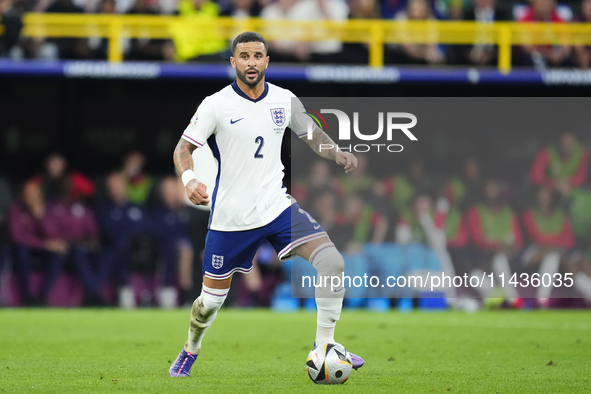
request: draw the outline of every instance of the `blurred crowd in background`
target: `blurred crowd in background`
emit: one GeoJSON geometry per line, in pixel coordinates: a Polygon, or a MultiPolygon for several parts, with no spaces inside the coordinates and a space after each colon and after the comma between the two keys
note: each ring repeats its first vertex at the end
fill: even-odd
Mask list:
{"type": "MultiPolygon", "coordinates": [[[[485,171],[493,163],[482,163],[478,157],[466,157],[457,173],[442,173],[441,168],[428,168],[426,161],[414,158],[404,171],[396,170],[386,177],[373,175],[384,171],[375,155],[358,154],[359,168],[350,174],[335,175],[335,169],[326,161],[316,161],[307,175],[292,183],[292,193],[298,201],[323,227],[345,258],[345,274],[352,276],[375,273],[383,282],[388,275],[406,275],[430,271],[432,276],[442,271],[449,276],[468,274],[480,278],[484,274],[505,275],[504,288],[500,281],[475,288],[442,288],[451,306],[463,299],[479,299],[509,307],[553,307],[552,297],[581,297],[591,301],[591,192],[589,180],[589,151],[573,132],[565,132],[561,137],[538,152],[527,168],[514,167],[513,172],[527,174],[526,182],[516,183],[485,171]],[[521,274],[546,276],[545,286],[519,279],[521,274]],[[566,274],[574,279],[566,285],[549,278],[564,278],[566,274]],[[508,286],[508,280],[514,275],[522,285],[508,286]]],[[[361,297],[401,295],[400,290],[366,289],[350,289],[361,297]]]]}
{"type": "Polygon", "coordinates": [[[106,305],[113,300],[123,307],[135,307],[139,296],[130,286],[130,271],[143,272],[151,279],[156,271],[158,292],[149,301],[164,307],[173,307],[189,297],[193,284],[194,247],[203,250],[208,212],[186,208],[184,187],[177,177],[172,175],[158,179],[143,172],[146,157],[140,152],[131,152],[125,157],[121,171],[113,172],[95,181],[68,167],[67,159],[59,153],[50,155],[42,172],[13,191],[4,177],[0,183],[2,202],[2,262],[8,262],[18,282],[19,299],[12,302],[24,305],[44,305],[57,280],[64,270],[73,272],[81,284],[84,291],[83,305],[106,305]],[[41,270],[45,274],[41,284],[33,287],[32,272],[41,270]],[[110,294],[105,286],[108,282],[114,284],[117,294],[110,294]]]}
{"type": "MultiPolygon", "coordinates": [[[[4,36],[0,36],[0,56],[15,59],[107,59],[107,39],[96,37],[86,39],[68,38],[36,39],[21,36],[21,16],[27,12],[154,15],[176,15],[195,18],[195,22],[210,21],[221,16],[237,18],[258,17],[270,20],[323,20],[342,21],[350,19],[421,20],[464,20],[488,23],[499,21],[566,23],[576,22],[585,23],[591,22],[591,0],[576,0],[559,4],[554,0],[531,0],[524,2],[507,0],[257,0],[0,0],[0,13],[5,30],[4,36]]],[[[226,40],[210,35],[205,39],[198,30],[188,36],[183,29],[172,29],[173,40],[159,40],[150,38],[148,34],[140,39],[127,39],[123,44],[125,60],[176,61],[225,61],[230,57],[229,44],[226,40]]],[[[494,66],[497,62],[497,47],[490,45],[426,45],[407,43],[399,45],[385,44],[385,64],[455,65],[494,66]]],[[[368,45],[354,44],[332,40],[308,43],[288,41],[271,42],[269,53],[273,62],[351,63],[368,64],[368,45]]],[[[591,48],[583,46],[529,46],[513,48],[513,65],[540,67],[575,67],[588,68],[591,64],[591,48]]]]}
{"type": "MultiPolygon", "coordinates": [[[[292,180],[291,193],[328,233],[331,239],[347,258],[358,255],[370,245],[421,245],[437,254],[445,272],[458,275],[482,272],[506,273],[508,279],[512,272],[571,274],[574,282],[572,289],[580,299],[591,300],[591,197],[588,147],[573,132],[566,132],[531,158],[528,168],[514,168],[515,172],[527,173],[528,182],[517,184],[485,173],[492,163],[482,163],[478,157],[466,157],[457,172],[441,173],[441,169],[428,168],[426,162],[416,158],[405,168],[375,168],[368,155],[358,154],[359,168],[345,177],[329,160],[311,161],[307,176],[292,180]]],[[[209,212],[188,204],[183,185],[176,175],[157,177],[145,172],[146,156],[135,150],[124,157],[120,169],[92,180],[68,166],[67,158],[57,153],[49,155],[38,175],[16,185],[5,176],[0,176],[0,275],[0,293],[14,292],[13,305],[44,305],[60,277],[66,271],[80,284],[83,305],[158,306],[169,308],[191,302],[200,289],[201,263],[209,212]],[[134,275],[147,278],[152,293],[140,294],[131,282],[134,275]],[[7,272],[12,274],[12,282],[6,282],[7,272]],[[43,274],[33,281],[35,271],[43,274]]],[[[270,245],[262,245],[255,258],[255,270],[250,274],[234,279],[234,306],[269,306],[275,288],[289,276],[288,268],[280,263],[270,245]]],[[[471,297],[503,297],[510,307],[523,307],[524,297],[515,290],[503,289],[504,294],[494,294],[494,289],[482,289],[471,297]]],[[[536,306],[547,307],[554,286],[539,286],[531,297],[536,306]]]]}

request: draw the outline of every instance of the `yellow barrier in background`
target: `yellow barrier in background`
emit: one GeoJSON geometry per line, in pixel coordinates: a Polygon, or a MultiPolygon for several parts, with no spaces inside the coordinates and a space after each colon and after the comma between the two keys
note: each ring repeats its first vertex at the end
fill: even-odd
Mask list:
{"type": "Polygon", "coordinates": [[[175,26],[177,31],[185,31],[189,35],[197,31],[200,37],[206,38],[208,33],[217,38],[231,39],[243,31],[258,31],[269,41],[283,40],[306,41],[337,40],[348,43],[367,43],[369,47],[369,64],[373,67],[383,67],[383,44],[418,43],[458,44],[462,45],[485,44],[499,46],[498,67],[501,72],[508,73],[511,67],[511,45],[591,45],[591,24],[576,24],[517,23],[511,22],[481,23],[462,21],[403,21],[381,20],[350,20],[342,22],[322,21],[264,20],[259,18],[237,19],[222,17],[211,21],[193,20],[189,17],[169,16],[132,15],[57,14],[29,13],[24,16],[23,35],[30,37],[100,37],[109,39],[108,61],[121,62],[123,58],[121,43],[121,38],[140,38],[167,39],[172,38],[171,27],[175,26]]]}

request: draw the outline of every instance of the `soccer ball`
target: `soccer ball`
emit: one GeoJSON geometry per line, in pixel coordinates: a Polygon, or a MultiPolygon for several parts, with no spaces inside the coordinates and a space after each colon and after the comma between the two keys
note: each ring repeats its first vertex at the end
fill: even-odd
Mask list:
{"type": "Polygon", "coordinates": [[[308,375],[315,384],[342,384],[349,378],[352,368],[352,360],[350,354],[342,344],[332,343],[316,347],[309,353],[306,364],[308,375]]]}

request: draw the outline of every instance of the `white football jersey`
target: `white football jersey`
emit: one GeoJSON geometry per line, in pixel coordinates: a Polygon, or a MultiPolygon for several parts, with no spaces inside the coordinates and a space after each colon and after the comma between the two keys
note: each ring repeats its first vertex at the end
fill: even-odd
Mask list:
{"type": "Polygon", "coordinates": [[[266,82],[263,94],[255,100],[247,96],[234,82],[218,92],[205,98],[198,108],[188,127],[184,131],[182,138],[200,147],[208,145],[217,161],[217,173],[214,190],[208,189],[211,201],[210,229],[221,231],[241,231],[261,227],[271,222],[290,206],[291,202],[282,181],[284,167],[281,161],[281,148],[283,135],[286,127],[290,127],[301,139],[307,132],[304,116],[292,116],[291,111],[293,92],[266,82]]]}

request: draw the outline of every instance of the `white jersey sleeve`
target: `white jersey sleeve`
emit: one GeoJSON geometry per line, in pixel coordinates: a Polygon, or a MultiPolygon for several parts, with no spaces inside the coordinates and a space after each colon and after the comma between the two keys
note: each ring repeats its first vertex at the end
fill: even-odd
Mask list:
{"type": "Polygon", "coordinates": [[[306,110],[300,99],[293,95],[291,98],[291,118],[288,127],[300,138],[304,138],[307,134],[309,125],[312,125],[312,119],[307,115],[306,110]]]}
{"type": "Polygon", "coordinates": [[[210,97],[206,97],[199,106],[191,121],[183,133],[182,138],[199,147],[203,147],[206,143],[208,138],[216,131],[216,110],[213,101],[210,97]]]}

